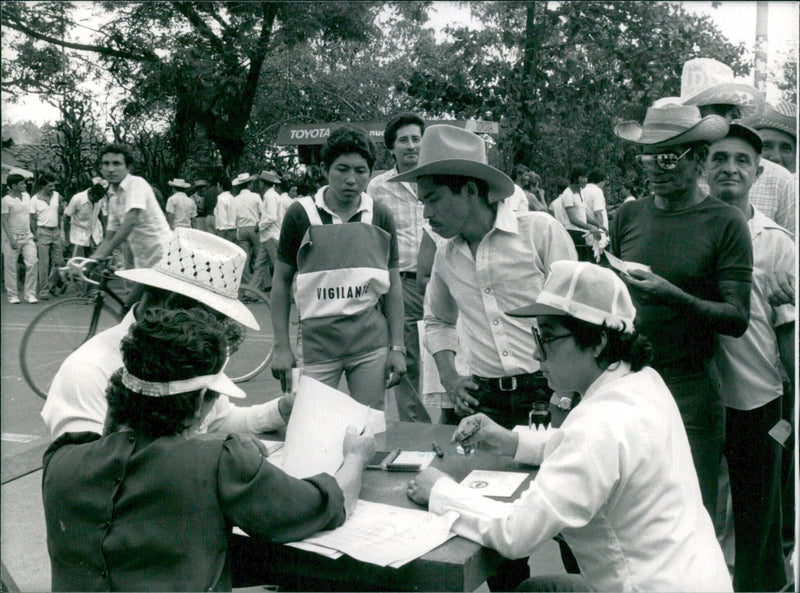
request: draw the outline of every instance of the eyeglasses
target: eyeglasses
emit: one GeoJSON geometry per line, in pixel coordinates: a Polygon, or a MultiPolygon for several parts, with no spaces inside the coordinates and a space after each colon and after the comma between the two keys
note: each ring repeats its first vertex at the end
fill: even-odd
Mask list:
{"type": "Polygon", "coordinates": [[[532,330],[535,345],[542,361],[546,360],[546,353],[544,347],[544,345],[557,340],[575,335],[572,333],[567,333],[556,336],[543,337],[536,326],[532,330]]]}
{"type": "Polygon", "coordinates": [[[673,153],[664,153],[649,155],[636,155],[636,161],[638,165],[645,169],[660,169],[666,171],[674,170],[677,166],[679,161],[693,149],[689,148],[680,155],[673,153]]]}

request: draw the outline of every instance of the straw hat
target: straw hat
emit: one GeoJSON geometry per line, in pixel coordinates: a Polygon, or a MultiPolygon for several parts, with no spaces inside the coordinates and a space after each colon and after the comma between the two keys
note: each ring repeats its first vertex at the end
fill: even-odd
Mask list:
{"type": "Polygon", "coordinates": [[[175,188],[184,189],[189,189],[192,185],[183,179],[179,178],[176,178],[168,182],[168,185],[175,188]]]}
{"type": "Polygon", "coordinates": [[[259,174],[259,179],[270,182],[274,184],[279,184],[281,180],[274,172],[264,170],[259,174]]]}
{"type": "Polygon", "coordinates": [[[790,135],[796,140],[798,123],[797,106],[789,101],[783,101],[774,106],[766,104],[763,112],[760,116],[748,119],[742,122],[756,130],[766,128],[770,128],[778,130],[790,135]]]}
{"type": "Polygon", "coordinates": [[[253,175],[248,174],[250,173],[245,172],[238,175],[232,181],[232,186],[237,186],[254,180],[257,178],[253,175]]]}
{"type": "Polygon", "coordinates": [[[414,182],[422,176],[443,174],[472,177],[486,181],[489,188],[488,197],[490,202],[496,202],[514,194],[514,182],[506,175],[488,164],[484,141],[477,135],[461,128],[444,124],[437,124],[425,129],[420,146],[418,164],[415,168],[393,177],[389,181],[395,182],[410,181],[414,182]]]}
{"type": "Polygon", "coordinates": [[[681,94],[680,99],[683,104],[700,106],[715,104],[723,104],[736,105],[740,108],[743,118],[756,116],[762,112],[764,107],[764,100],[762,95],[756,88],[746,84],[735,82],[732,68],[716,60],[708,58],[697,58],[684,62],[681,80],[681,94]]]}
{"type": "Polygon", "coordinates": [[[566,260],[552,262],[550,272],[534,304],[507,312],[511,317],[532,317],[544,315],[570,316],[598,326],[605,324],[607,327],[629,333],[633,333],[636,310],[626,286],[612,270],[591,263],[566,260]]]}
{"type": "Polygon", "coordinates": [[[206,187],[209,185],[208,181],[201,179],[199,179],[194,181],[194,188],[201,188],[206,187]]]}
{"type": "Polygon", "coordinates": [[[117,275],[132,281],[188,296],[207,306],[252,329],[259,330],[259,325],[252,313],[237,297],[246,259],[244,250],[232,243],[215,235],[194,229],[178,227],[173,233],[163,259],[153,268],[141,268],[116,271],[117,275]]]}
{"type": "Polygon", "coordinates": [[[618,137],[641,145],[656,146],[662,146],[689,143],[699,141],[714,141],[722,138],[727,134],[729,127],[727,120],[719,115],[710,115],[701,118],[699,109],[695,106],[668,104],[661,107],[652,107],[648,108],[643,125],[634,121],[622,122],[615,127],[614,132],[618,137]]]}

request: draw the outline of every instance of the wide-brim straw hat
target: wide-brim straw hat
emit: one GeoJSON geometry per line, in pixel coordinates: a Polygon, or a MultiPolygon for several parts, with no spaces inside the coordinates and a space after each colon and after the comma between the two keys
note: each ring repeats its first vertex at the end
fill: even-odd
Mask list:
{"type": "Polygon", "coordinates": [[[259,179],[275,184],[279,184],[281,181],[279,177],[273,172],[264,170],[259,174],[259,179]]]}
{"type": "Polygon", "coordinates": [[[445,124],[436,124],[426,128],[421,141],[417,167],[393,177],[388,181],[397,182],[408,181],[415,182],[420,176],[437,175],[448,175],[465,176],[480,179],[486,182],[489,188],[488,195],[489,202],[497,202],[514,194],[514,183],[507,175],[488,164],[485,143],[479,136],[461,128],[445,124]]]}
{"type": "Polygon", "coordinates": [[[199,179],[194,181],[194,187],[197,188],[207,187],[209,185],[208,181],[201,179],[199,179]]]}
{"type": "Polygon", "coordinates": [[[164,256],[153,268],[139,268],[116,271],[117,275],[132,281],[188,296],[255,331],[261,328],[253,314],[237,297],[242,275],[247,258],[244,250],[229,241],[212,234],[194,229],[179,227],[173,232],[164,256]]]}
{"type": "Polygon", "coordinates": [[[681,80],[681,94],[680,99],[683,104],[700,106],[716,104],[737,105],[743,118],[758,116],[764,109],[764,97],[755,87],[735,81],[732,69],[724,63],[708,58],[697,58],[684,62],[681,80]]]}
{"type": "Polygon", "coordinates": [[[193,186],[183,179],[179,178],[176,178],[168,182],[168,185],[175,188],[184,189],[188,189],[193,186]]]}
{"type": "Polygon", "coordinates": [[[728,133],[729,125],[724,117],[716,115],[701,117],[699,109],[695,106],[669,104],[659,107],[650,107],[647,111],[643,125],[633,121],[623,122],[614,127],[614,134],[623,139],[637,144],[657,147],[703,141],[711,142],[721,139],[728,133]]]}
{"type": "Polygon", "coordinates": [[[245,172],[238,175],[232,181],[232,186],[237,186],[254,180],[257,178],[253,175],[248,174],[250,173],[245,172]]]}
{"type": "Polygon", "coordinates": [[[591,263],[566,260],[552,262],[549,274],[534,304],[507,312],[508,316],[525,318],[543,315],[570,316],[601,327],[604,323],[609,328],[629,333],[633,332],[636,310],[627,288],[620,278],[612,270],[591,263]]]}
{"type": "Polygon", "coordinates": [[[783,101],[774,106],[767,104],[763,112],[760,116],[744,120],[743,123],[757,130],[765,128],[770,128],[778,130],[790,135],[796,140],[798,123],[797,106],[789,101],[783,101]]]}

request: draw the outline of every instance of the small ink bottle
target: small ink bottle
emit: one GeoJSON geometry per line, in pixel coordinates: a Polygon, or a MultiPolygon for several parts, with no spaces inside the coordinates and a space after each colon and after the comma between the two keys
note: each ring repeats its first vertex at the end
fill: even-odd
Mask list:
{"type": "Polygon", "coordinates": [[[543,430],[549,428],[551,421],[551,413],[549,409],[549,403],[546,401],[537,401],[533,403],[531,411],[529,413],[529,428],[532,430],[539,430],[540,425],[543,430]]]}

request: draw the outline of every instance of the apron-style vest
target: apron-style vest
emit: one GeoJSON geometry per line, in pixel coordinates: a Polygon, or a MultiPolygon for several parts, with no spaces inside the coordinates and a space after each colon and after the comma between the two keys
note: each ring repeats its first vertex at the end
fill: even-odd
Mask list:
{"type": "Polygon", "coordinates": [[[305,210],[311,225],[306,232],[297,253],[297,267],[295,301],[300,315],[304,363],[310,364],[373,351],[389,345],[388,324],[378,307],[379,298],[388,292],[390,286],[389,261],[391,235],[383,229],[372,224],[372,212],[361,212],[361,222],[349,222],[341,224],[323,224],[313,198],[304,197],[298,199],[305,210]]]}

